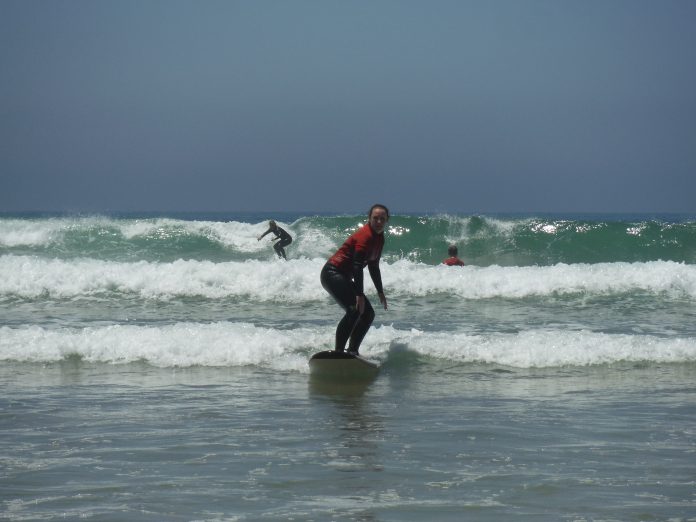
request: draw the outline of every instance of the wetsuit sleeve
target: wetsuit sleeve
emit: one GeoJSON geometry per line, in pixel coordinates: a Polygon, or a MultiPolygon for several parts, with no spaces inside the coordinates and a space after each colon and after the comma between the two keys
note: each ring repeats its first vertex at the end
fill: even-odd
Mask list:
{"type": "Polygon", "coordinates": [[[273,230],[269,228],[267,231],[262,234],[259,238],[260,239],[264,237],[273,230]]]}
{"type": "Polygon", "coordinates": [[[378,261],[377,263],[372,263],[368,264],[368,268],[371,278],[376,289],[378,293],[383,294],[383,289],[381,277],[381,272],[378,261]]]}
{"type": "Polygon", "coordinates": [[[364,295],[363,273],[364,263],[366,252],[363,250],[360,251],[356,250],[353,257],[353,276],[354,288],[357,295],[364,295]]]}

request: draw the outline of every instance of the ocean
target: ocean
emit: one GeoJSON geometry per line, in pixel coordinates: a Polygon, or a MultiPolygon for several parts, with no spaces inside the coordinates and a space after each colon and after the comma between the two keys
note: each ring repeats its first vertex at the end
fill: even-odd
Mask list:
{"type": "Polygon", "coordinates": [[[388,225],[381,269],[389,310],[381,308],[366,270],[365,292],[375,305],[376,317],[360,352],[382,368],[374,381],[354,383],[320,382],[310,377],[307,361],[313,353],[332,348],[334,332],[342,312],[321,287],[318,276],[326,259],[364,220],[364,215],[296,214],[151,214],[96,215],[0,214],[0,518],[9,520],[200,521],[382,521],[459,520],[696,521],[696,217],[683,215],[393,215],[388,225]],[[271,218],[293,235],[286,262],[275,257],[269,235],[257,242],[271,218]],[[456,243],[466,267],[442,266],[449,243],[456,243]]]}

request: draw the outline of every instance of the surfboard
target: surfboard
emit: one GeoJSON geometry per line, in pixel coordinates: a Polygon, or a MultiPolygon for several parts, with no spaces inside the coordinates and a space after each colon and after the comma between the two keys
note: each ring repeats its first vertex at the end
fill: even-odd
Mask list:
{"type": "Polygon", "coordinates": [[[376,377],[379,370],[378,365],[361,357],[343,352],[337,352],[332,350],[319,352],[313,355],[309,360],[310,374],[315,377],[355,379],[368,379],[376,377]]]}

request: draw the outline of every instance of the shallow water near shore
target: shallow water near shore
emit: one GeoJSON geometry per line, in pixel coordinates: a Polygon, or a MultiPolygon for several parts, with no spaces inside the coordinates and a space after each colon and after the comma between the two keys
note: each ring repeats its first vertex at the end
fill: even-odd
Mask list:
{"type": "Polygon", "coordinates": [[[384,362],[380,375],[372,383],[335,385],[312,381],[307,374],[273,372],[251,368],[156,368],[140,362],[121,366],[86,363],[78,359],[43,365],[11,364],[2,366],[2,499],[5,518],[17,520],[79,518],[102,520],[418,520],[431,516],[439,520],[496,520],[518,518],[533,520],[689,520],[695,513],[694,487],[696,366],[690,365],[643,366],[632,364],[590,368],[544,369],[508,369],[489,365],[443,364],[397,353],[384,362]]]}

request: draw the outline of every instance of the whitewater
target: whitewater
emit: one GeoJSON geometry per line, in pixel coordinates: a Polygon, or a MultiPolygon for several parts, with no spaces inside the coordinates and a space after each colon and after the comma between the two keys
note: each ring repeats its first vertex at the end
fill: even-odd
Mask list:
{"type": "MultiPolygon", "coordinates": [[[[70,261],[9,255],[0,257],[0,270],[6,275],[0,285],[0,296],[24,298],[72,298],[80,296],[137,296],[148,299],[168,299],[185,296],[212,299],[243,297],[256,301],[305,302],[324,300],[326,296],[315,276],[326,260],[318,259],[280,263],[254,261],[213,263],[208,261],[180,260],[164,263],[142,261],[130,263],[80,259],[70,261]]],[[[670,262],[577,264],[573,265],[560,264],[548,267],[465,267],[453,274],[451,269],[442,265],[432,266],[404,260],[385,264],[383,281],[397,297],[427,296],[433,294],[450,294],[464,299],[515,298],[571,294],[606,295],[636,292],[658,295],[665,294],[678,298],[696,299],[696,266],[670,262]]]]}

